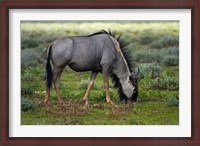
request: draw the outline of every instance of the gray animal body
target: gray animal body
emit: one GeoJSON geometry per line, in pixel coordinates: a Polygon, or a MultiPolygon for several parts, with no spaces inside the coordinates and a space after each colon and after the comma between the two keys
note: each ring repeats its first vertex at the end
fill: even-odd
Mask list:
{"type": "Polygon", "coordinates": [[[134,96],[137,92],[137,84],[135,84],[135,79],[133,82],[132,78],[134,78],[134,74],[130,72],[130,70],[121,50],[119,43],[115,37],[105,31],[103,31],[90,35],[86,36],[64,37],[57,40],[52,43],[47,50],[47,63],[46,67],[47,73],[47,83],[46,88],[45,103],[49,103],[50,89],[52,82],[53,82],[59,102],[62,104],[63,100],[60,94],[59,87],[59,83],[62,71],[67,65],[73,70],[77,72],[81,72],[90,71],[92,72],[90,78],[86,93],[85,92],[84,99],[87,106],[88,104],[88,96],[91,89],[94,83],[96,77],[99,72],[103,73],[104,82],[104,86],[106,94],[106,101],[113,104],[110,98],[109,89],[109,79],[108,81],[109,76],[113,76],[117,79],[121,89],[122,93],[125,97],[130,98],[134,96]],[[50,59],[52,62],[54,67],[53,68],[53,72],[51,68],[50,59]]]}

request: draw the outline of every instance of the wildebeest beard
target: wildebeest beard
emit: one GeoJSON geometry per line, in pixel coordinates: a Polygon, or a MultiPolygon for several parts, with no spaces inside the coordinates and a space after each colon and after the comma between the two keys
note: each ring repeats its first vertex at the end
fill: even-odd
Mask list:
{"type": "Polygon", "coordinates": [[[118,91],[120,97],[120,101],[125,101],[126,104],[128,101],[128,100],[131,100],[129,101],[133,103],[137,101],[138,91],[134,92],[131,98],[129,99],[127,97],[122,91],[122,89],[121,87],[118,91]]]}
{"type": "Polygon", "coordinates": [[[114,87],[118,90],[118,94],[120,99],[120,101],[125,101],[126,104],[128,101],[133,102],[133,103],[137,101],[138,93],[138,85],[134,83],[131,83],[134,85],[135,89],[133,94],[131,98],[128,98],[123,92],[123,90],[118,78],[114,75],[111,75],[111,77],[114,83],[114,87]]]}

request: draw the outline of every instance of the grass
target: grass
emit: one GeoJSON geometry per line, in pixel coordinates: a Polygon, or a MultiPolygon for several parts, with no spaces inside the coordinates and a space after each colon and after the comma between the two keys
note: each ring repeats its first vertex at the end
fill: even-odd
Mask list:
{"type": "Polygon", "coordinates": [[[178,22],[137,22],[123,21],[119,22],[115,21],[103,22],[105,21],[93,22],[95,21],[88,22],[22,22],[21,25],[21,45],[22,49],[21,66],[21,93],[22,99],[21,124],[24,125],[175,125],[179,124],[179,87],[178,83],[179,75],[178,60],[179,56],[178,37],[178,22]],[[110,79],[110,95],[116,106],[114,107],[105,102],[105,93],[103,87],[103,78],[101,73],[99,73],[95,82],[94,89],[90,92],[89,99],[89,108],[85,108],[82,99],[85,93],[90,75],[90,72],[86,72],[80,73],[72,71],[70,68],[66,67],[63,72],[61,77],[60,88],[61,95],[64,100],[64,106],[61,108],[58,103],[55,91],[52,87],[50,96],[51,102],[51,106],[44,106],[43,104],[45,93],[45,48],[54,40],[60,37],[64,36],[87,35],[103,29],[107,30],[111,27],[117,34],[124,33],[122,37],[128,44],[128,48],[132,51],[131,53],[134,57],[134,62],[140,69],[139,92],[138,102],[135,104],[126,104],[123,102],[119,102],[119,98],[116,90],[113,85],[110,79]]]}
{"type": "MultiPolygon", "coordinates": [[[[72,125],[76,124],[87,125],[147,125],[155,125],[170,124],[174,125],[178,124],[178,107],[173,105],[172,101],[170,97],[174,96],[178,96],[178,91],[156,90],[142,90],[145,80],[141,80],[140,83],[138,102],[130,108],[126,108],[127,105],[123,102],[119,102],[119,98],[115,89],[111,86],[110,90],[111,94],[111,99],[113,100],[117,107],[113,109],[109,104],[105,102],[105,94],[103,89],[98,84],[98,90],[96,89],[92,90],[89,97],[89,109],[87,110],[84,109],[84,102],[80,100],[82,99],[86,90],[78,86],[81,79],[88,78],[90,74],[88,73],[77,73],[67,68],[63,73],[61,81],[61,94],[64,99],[64,103],[73,107],[74,112],[71,112],[72,108],[65,108],[64,110],[60,110],[60,109],[55,93],[54,89],[51,90],[51,106],[40,106],[44,99],[45,94],[44,89],[45,81],[41,81],[38,76],[33,83],[23,83],[27,81],[22,81],[22,85],[26,84],[27,88],[22,88],[23,91],[22,94],[28,95],[28,98],[38,105],[35,108],[22,113],[21,124],[24,125],[65,125],[63,124],[72,125]]],[[[97,77],[96,83],[100,84],[103,81],[101,73],[97,77]]]]}
{"type": "Polygon", "coordinates": [[[80,100],[73,100],[74,103],[71,103],[68,99],[65,104],[72,106],[71,111],[69,107],[63,110],[61,110],[59,106],[55,103],[50,107],[45,107],[47,106],[37,108],[35,111],[30,110],[30,111],[22,113],[22,125],[52,125],[56,124],[61,125],[77,125],[75,124],[82,125],[163,125],[167,124],[172,125],[176,125],[180,122],[177,121],[178,117],[178,109],[173,106],[168,106],[163,100],[157,101],[141,101],[133,105],[125,105],[124,103],[120,103],[116,102],[117,106],[113,108],[108,103],[104,102],[100,102],[96,103],[95,101],[90,102],[90,106],[87,110],[83,108],[83,103],[79,104],[80,100]],[[40,112],[40,114],[37,113],[40,112]]]}

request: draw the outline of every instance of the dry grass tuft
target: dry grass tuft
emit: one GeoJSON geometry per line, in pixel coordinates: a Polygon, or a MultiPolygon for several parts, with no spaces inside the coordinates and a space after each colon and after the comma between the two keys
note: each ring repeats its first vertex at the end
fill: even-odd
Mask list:
{"type": "Polygon", "coordinates": [[[125,114],[133,108],[134,104],[133,103],[130,103],[126,104],[122,104],[113,106],[111,112],[108,113],[109,116],[116,117],[125,115],[125,114]]]}
{"type": "MultiPolygon", "coordinates": [[[[105,116],[109,116],[116,117],[124,115],[133,108],[134,104],[130,103],[126,104],[122,103],[116,103],[118,104],[113,106],[108,103],[104,102],[106,103],[100,102],[102,103],[96,103],[94,104],[90,103],[86,108],[85,103],[83,100],[67,100],[69,101],[65,101],[63,105],[59,105],[58,103],[52,103],[52,104],[45,107],[46,111],[48,114],[64,116],[82,116],[86,115],[96,109],[99,110],[105,110],[108,112],[105,112],[105,116]]],[[[44,106],[44,104],[39,103],[39,106],[44,106]]]]}
{"type": "Polygon", "coordinates": [[[70,116],[82,116],[87,114],[88,113],[88,109],[85,106],[83,100],[68,100],[70,101],[66,101],[63,105],[56,104],[48,106],[47,107],[47,112],[54,115],[70,116]]]}

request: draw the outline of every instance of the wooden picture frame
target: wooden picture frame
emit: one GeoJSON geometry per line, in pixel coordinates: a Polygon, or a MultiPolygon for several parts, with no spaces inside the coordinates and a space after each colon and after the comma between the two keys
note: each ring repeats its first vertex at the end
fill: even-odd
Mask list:
{"type": "Polygon", "coordinates": [[[175,0],[130,0],[113,0],[109,1],[105,0],[96,0],[98,1],[86,0],[83,1],[79,0],[73,0],[75,1],[68,0],[64,1],[60,0],[58,1],[54,0],[48,1],[32,0],[28,1],[22,0],[4,0],[0,3],[1,5],[1,59],[0,57],[1,65],[0,74],[1,80],[0,84],[1,110],[1,135],[0,133],[1,140],[0,145],[44,145],[153,145],[185,145],[183,146],[190,145],[196,146],[200,145],[199,135],[200,129],[200,118],[199,114],[200,110],[199,91],[199,66],[200,58],[199,60],[200,38],[200,0],[181,0],[183,1],[175,0]],[[191,137],[186,138],[182,137],[141,137],[140,138],[134,137],[135,138],[129,137],[111,137],[113,138],[105,137],[78,137],[69,138],[54,137],[50,138],[46,137],[9,137],[9,10],[12,9],[122,9],[127,9],[191,9],[192,13],[192,29],[191,27],[192,33],[192,65],[191,63],[192,69],[191,71],[192,75],[191,79],[192,81],[192,91],[191,95],[192,99],[192,107],[191,111],[192,119],[192,126],[191,137]]]}

